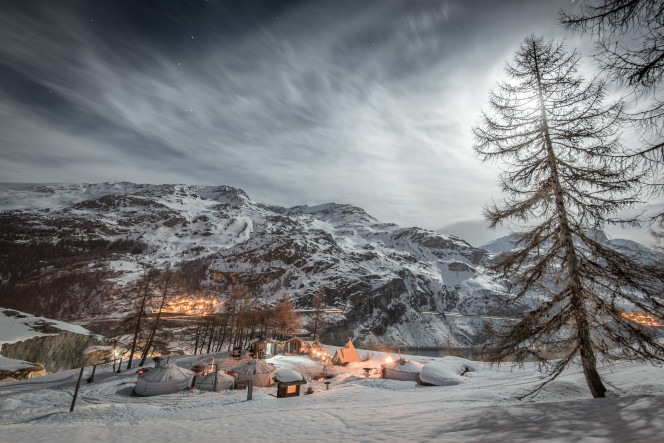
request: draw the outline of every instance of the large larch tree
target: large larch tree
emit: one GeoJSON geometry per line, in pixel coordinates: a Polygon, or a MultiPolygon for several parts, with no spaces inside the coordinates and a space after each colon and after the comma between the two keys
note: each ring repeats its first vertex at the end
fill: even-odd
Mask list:
{"type": "Polygon", "coordinates": [[[501,182],[504,198],[486,209],[484,213],[492,226],[505,222],[520,222],[523,230],[515,249],[499,255],[491,266],[516,300],[532,295],[538,295],[539,304],[518,321],[495,329],[488,356],[495,361],[538,361],[549,371],[548,383],[579,358],[592,397],[604,397],[606,390],[598,369],[598,354],[607,359],[622,357],[660,361],[664,359],[664,347],[656,341],[648,327],[627,318],[622,313],[636,311],[660,320],[663,306],[661,293],[662,273],[654,266],[640,263],[610,248],[598,239],[597,232],[610,223],[635,223],[635,220],[619,220],[616,214],[638,202],[638,187],[641,176],[615,153],[621,153],[619,141],[622,106],[620,102],[606,105],[606,84],[597,79],[585,83],[579,73],[579,54],[565,50],[563,45],[532,36],[524,40],[506,69],[507,78],[490,94],[490,109],[474,129],[476,154],[483,160],[499,162],[502,167],[501,182]]]}

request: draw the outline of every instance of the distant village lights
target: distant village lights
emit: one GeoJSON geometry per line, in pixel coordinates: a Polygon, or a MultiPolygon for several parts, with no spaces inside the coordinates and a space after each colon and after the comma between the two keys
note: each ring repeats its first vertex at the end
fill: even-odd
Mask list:
{"type": "Polygon", "coordinates": [[[163,308],[163,312],[167,313],[191,315],[216,312],[216,308],[220,302],[215,298],[207,298],[191,296],[183,296],[167,303],[167,305],[163,308]]]}

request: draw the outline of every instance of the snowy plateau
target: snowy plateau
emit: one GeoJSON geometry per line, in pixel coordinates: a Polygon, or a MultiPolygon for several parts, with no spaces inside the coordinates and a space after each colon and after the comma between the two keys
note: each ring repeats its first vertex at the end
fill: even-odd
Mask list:
{"type": "MultiPolygon", "coordinates": [[[[455,237],[420,228],[381,223],[360,208],[340,203],[285,208],[254,202],[241,189],[223,186],[155,185],[123,183],[30,185],[4,184],[0,187],[0,219],[3,248],[6,252],[0,270],[0,306],[85,325],[94,318],[119,317],[127,313],[132,300],[119,289],[140,278],[147,266],[163,267],[194,263],[192,277],[222,292],[239,282],[264,302],[272,302],[288,294],[295,308],[307,309],[319,288],[324,287],[326,307],[343,310],[343,314],[331,314],[321,339],[328,344],[343,345],[350,336],[358,346],[400,348],[470,347],[482,343],[482,319],[472,315],[515,316],[529,308],[528,299],[519,304],[507,304],[496,295],[505,295],[501,286],[493,281],[483,265],[489,255],[513,247],[509,236],[481,249],[455,237]],[[426,314],[431,311],[470,314],[464,317],[426,314]],[[97,241],[104,254],[93,249],[97,241]],[[77,248],[85,252],[71,255],[77,248]],[[57,249],[66,244],[66,251],[57,249]]],[[[614,246],[650,261],[657,253],[633,242],[604,239],[614,246]]]]}

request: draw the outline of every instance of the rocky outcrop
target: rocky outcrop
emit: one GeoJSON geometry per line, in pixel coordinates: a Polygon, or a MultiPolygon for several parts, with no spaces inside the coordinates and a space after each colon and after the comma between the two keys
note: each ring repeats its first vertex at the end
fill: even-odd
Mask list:
{"type": "Polygon", "coordinates": [[[18,369],[13,371],[0,369],[0,382],[7,382],[23,380],[42,376],[49,374],[42,365],[38,364],[33,366],[25,368],[18,369]]]}
{"type": "Polygon", "coordinates": [[[64,331],[56,335],[34,337],[27,340],[9,344],[3,344],[0,350],[0,354],[8,358],[36,363],[41,365],[49,372],[57,372],[79,367],[81,361],[85,351],[88,347],[103,344],[100,340],[93,336],[88,336],[64,331]]]}

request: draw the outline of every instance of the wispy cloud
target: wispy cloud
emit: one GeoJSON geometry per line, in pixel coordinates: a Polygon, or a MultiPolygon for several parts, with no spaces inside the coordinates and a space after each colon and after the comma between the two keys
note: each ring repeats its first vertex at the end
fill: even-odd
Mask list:
{"type": "Polygon", "coordinates": [[[0,73],[15,89],[2,92],[0,132],[3,160],[0,171],[4,181],[53,181],[66,182],[123,180],[159,183],[168,182],[226,184],[243,188],[256,200],[285,205],[338,201],[356,204],[382,220],[435,228],[461,219],[480,218],[481,205],[496,193],[496,171],[473,158],[470,129],[506,58],[525,35],[544,29],[557,33],[555,11],[565,4],[563,0],[538,6],[512,2],[411,1],[323,2],[296,2],[253,21],[246,31],[235,20],[234,10],[214,2],[204,23],[181,18],[173,11],[155,10],[155,23],[161,18],[175,24],[172,30],[134,22],[125,23],[114,16],[83,13],[74,2],[17,7],[0,17],[0,73]]]}

